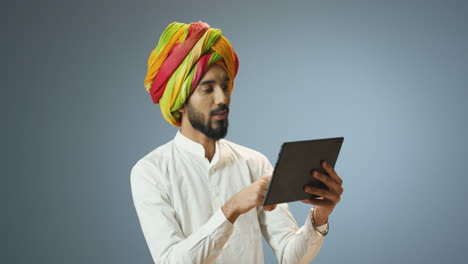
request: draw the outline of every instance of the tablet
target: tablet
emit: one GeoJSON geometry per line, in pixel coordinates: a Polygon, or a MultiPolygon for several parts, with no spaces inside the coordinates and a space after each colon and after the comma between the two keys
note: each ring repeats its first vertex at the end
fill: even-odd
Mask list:
{"type": "Polygon", "coordinates": [[[316,169],[328,176],[328,175],[321,165],[321,161],[326,160],[334,168],[344,139],[343,137],[330,138],[283,143],[274,170],[268,189],[262,205],[270,205],[308,199],[315,198],[318,196],[307,193],[302,189],[307,185],[327,189],[323,183],[312,177],[311,172],[316,169]]]}

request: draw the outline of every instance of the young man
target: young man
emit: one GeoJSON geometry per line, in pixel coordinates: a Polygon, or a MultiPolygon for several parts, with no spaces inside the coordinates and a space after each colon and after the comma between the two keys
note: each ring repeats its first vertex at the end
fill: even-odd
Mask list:
{"type": "Polygon", "coordinates": [[[131,186],[134,203],[145,238],[155,263],[263,263],[262,234],[273,250],[280,263],[309,263],[318,253],[328,229],[328,217],[338,202],[343,191],[341,179],[331,167],[323,164],[330,177],[319,173],[312,175],[329,186],[329,191],[307,188],[306,192],[319,195],[321,199],[302,201],[314,205],[302,228],[298,227],[286,204],[261,207],[273,168],[265,156],[255,151],[223,139],[227,133],[230,99],[238,66],[238,59],[231,45],[218,29],[210,28],[208,24],[200,22],[190,24],[172,23],[166,28],[148,61],[148,72],[145,84],[155,103],[159,103],[163,115],[169,123],[180,128],[173,140],[157,148],[139,160],[133,167],[131,173],[131,186]]]}

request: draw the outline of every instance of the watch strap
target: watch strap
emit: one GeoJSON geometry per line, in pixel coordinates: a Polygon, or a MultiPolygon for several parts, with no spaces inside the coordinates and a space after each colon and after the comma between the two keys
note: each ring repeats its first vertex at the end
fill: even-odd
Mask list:
{"type": "Polygon", "coordinates": [[[314,229],[317,232],[323,236],[326,236],[328,234],[329,230],[329,223],[327,219],[327,221],[324,225],[318,226],[315,224],[313,214],[314,208],[312,208],[311,211],[311,222],[314,229]],[[324,228],[325,226],[325,230],[324,228]]]}

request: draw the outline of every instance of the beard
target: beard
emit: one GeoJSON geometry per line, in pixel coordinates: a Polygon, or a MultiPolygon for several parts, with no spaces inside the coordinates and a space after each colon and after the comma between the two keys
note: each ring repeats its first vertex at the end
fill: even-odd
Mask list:
{"type": "Polygon", "coordinates": [[[228,127],[228,116],[223,120],[217,120],[211,121],[211,116],[216,112],[220,111],[225,110],[229,112],[227,105],[223,105],[211,111],[210,112],[207,121],[205,122],[203,113],[200,112],[191,105],[189,100],[187,107],[187,111],[188,119],[193,128],[201,132],[206,136],[211,139],[218,140],[225,137],[227,133],[228,127]]]}

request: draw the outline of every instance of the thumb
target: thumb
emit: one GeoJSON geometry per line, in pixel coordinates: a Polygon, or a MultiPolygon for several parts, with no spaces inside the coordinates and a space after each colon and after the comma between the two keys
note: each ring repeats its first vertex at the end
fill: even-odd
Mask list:
{"type": "Polygon", "coordinates": [[[266,211],[272,211],[276,208],[276,204],[274,205],[269,205],[263,206],[263,209],[266,211]]]}

